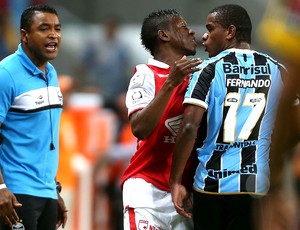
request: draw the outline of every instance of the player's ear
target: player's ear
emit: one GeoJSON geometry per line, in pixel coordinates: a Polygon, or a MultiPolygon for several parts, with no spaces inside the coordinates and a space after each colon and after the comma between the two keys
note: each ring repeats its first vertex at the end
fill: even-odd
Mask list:
{"type": "Polygon", "coordinates": [[[234,25],[230,25],[227,30],[228,30],[227,35],[227,39],[229,40],[233,39],[236,35],[236,27],[234,25]]]}
{"type": "Polygon", "coordinates": [[[27,38],[28,34],[27,31],[26,31],[23,29],[21,29],[20,34],[21,38],[21,42],[23,43],[27,43],[28,41],[28,36],[27,38]]]}
{"type": "Polygon", "coordinates": [[[160,39],[164,41],[169,41],[170,40],[170,36],[168,34],[165,30],[158,30],[158,35],[159,39],[160,39]]]}

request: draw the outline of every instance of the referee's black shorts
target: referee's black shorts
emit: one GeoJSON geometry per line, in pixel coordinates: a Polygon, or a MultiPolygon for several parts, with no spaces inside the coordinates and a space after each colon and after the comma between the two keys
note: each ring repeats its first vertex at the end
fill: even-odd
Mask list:
{"type": "MultiPolygon", "coordinates": [[[[45,198],[27,195],[15,194],[17,199],[22,205],[22,207],[15,209],[20,219],[26,230],[56,230],[57,212],[57,200],[48,198],[45,198]]],[[[5,225],[0,220],[0,230],[11,230],[11,228],[5,225]]]]}

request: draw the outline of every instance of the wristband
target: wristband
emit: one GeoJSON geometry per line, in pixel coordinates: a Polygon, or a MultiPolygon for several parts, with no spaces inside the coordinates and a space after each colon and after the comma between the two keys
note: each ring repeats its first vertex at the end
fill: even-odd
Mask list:
{"type": "Polygon", "coordinates": [[[3,189],[7,188],[6,184],[0,184],[0,190],[3,189]]]}
{"type": "Polygon", "coordinates": [[[62,187],[61,183],[57,181],[56,184],[56,189],[58,193],[61,193],[62,189],[62,187]]]}

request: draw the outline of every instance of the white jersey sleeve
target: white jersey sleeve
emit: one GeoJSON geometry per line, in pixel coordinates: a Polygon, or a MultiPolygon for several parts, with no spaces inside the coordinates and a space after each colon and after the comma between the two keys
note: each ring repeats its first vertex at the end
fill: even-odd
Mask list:
{"type": "Polygon", "coordinates": [[[132,113],[145,107],[152,101],[155,96],[155,83],[154,74],[150,68],[145,64],[141,64],[136,66],[136,71],[132,78],[131,78],[126,96],[126,104],[128,111],[128,115],[132,114],[132,113]]]}

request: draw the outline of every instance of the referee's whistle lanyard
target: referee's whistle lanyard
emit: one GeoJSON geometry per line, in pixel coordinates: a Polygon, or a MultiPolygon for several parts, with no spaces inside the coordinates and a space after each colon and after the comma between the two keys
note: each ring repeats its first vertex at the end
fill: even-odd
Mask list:
{"type": "Polygon", "coordinates": [[[55,146],[53,140],[53,133],[52,120],[52,116],[50,103],[49,90],[49,84],[47,76],[45,76],[46,83],[47,87],[47,91],[48,103],[49,107],[48,111],[49,110],[50,126],[50,136],[51,134],[50,149],[51,151],[55,149],[55,146]]]}

